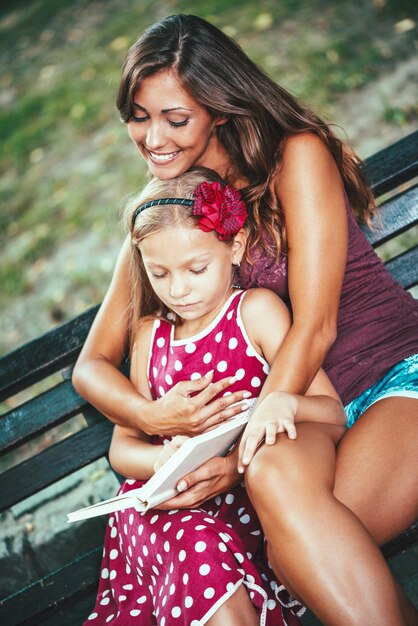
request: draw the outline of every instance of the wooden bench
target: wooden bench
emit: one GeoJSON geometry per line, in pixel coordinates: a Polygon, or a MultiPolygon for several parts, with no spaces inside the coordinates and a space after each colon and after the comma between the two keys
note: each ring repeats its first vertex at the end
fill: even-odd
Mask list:
{"type": "MultiPolygon", "coordinates": [[[[0,359],[0,400],[15,403],[13,396],[58,372],[64,373],[59,382],[45,391],[38,392],[19,406],[10,409],[0,417],[0,449],[2,456],[12,450],[16,451],[42,433],[50,433],[53,428],[78,414],[85,417],[85,427],[33,456],[2,472],[0,484],[0,512],[6,511],[27,498],[107,454],[112,428],[110,422],[100,414],[76,393],[71,383],[70,373],[97,311],[97,306],[0,359]]],[[[11,592],[0,601],[0,623],[9,626],[17,624],[40,624],[54,626],[75,626],[85,619],[93,605],[98,582],[103,538],[103,525],[97,534],[97,545],[84,550],[74,531],[71,537],[69,558],[52,572],[43,572],[34,580],[11,592]]],[[[381,207],[382,224],[371,232],[365,228],[366,234],[374,246],[385,243],[418,223],[418,185],[407,186],[418,174],[418,131],[367,159],[366,171],[377,197],[392,195],[381,207]]],[[[418,246],[416,245],[386,263],[389,270],[406,289],[418,284],[418,246]]],[[[383,548],[385,556],[390,557],[403,551],[418,541],[418,523],[383,548]]],[[[93,524],[96,520],[89,520],[86,524],[93,524]]]]}

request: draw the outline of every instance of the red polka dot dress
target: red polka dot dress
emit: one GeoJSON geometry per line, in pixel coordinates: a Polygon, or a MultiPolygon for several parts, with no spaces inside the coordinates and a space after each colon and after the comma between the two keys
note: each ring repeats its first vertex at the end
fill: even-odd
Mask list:
{"type": "MultiPolygon", "coordinates": [[[[84,625],[141,626],[203,626],[243,583],[259,616],[261,626],[295,626],[304,609],[282,586],[267,563],[261,525],[247,495],[244,485],[240,485],[207,501],[200,508],[165,511],[152,510],[142,514],[131,508],[110,515],[106,535],[100,582],[96,605],[84,625]]],[[[217,316],[207,328],[196,336],[181,340],[174,339],[174,326],[163,320],[157,320],[154,325],[148,372],[153,398],[160,397],[179,381],[200,377],[211,369],[215,369],[215,380],[228,375],[235,376],[238,380],[228,391],[247,389],[257,396],[268,372],[268,364],[251,345],[240,316],[240,306],[246,292],[238,291],[231,296],[217,316]]],[[[142,486],[140,481],[125,480],[120,493],[142,486]]],[[[163,442],[162,438],[155,437],[155,443],[163,442]]]]}

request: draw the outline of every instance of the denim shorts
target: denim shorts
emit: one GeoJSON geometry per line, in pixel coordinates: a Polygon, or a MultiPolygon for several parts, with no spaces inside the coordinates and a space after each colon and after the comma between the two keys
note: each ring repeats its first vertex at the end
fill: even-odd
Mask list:
{"type": "Polygon", "coordinates": [[[418,400],[418,354],[414,354],[397,364],[388,371],[385,376],[344,407],[347,415],[347,427],[350,428],[355,422],[371,405],[384,398],[395,396],[411,397],[418,400]]]}

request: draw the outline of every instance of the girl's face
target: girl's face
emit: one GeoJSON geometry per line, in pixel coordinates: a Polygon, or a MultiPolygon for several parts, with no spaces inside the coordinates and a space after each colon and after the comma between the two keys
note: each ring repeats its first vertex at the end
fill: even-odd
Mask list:
{"type": "Polygon", "coordinates": [[[243,229],[236,235],[231,246],[219,241],[214,233],[206,233],[197,228],[180,226],[172,228],[167,228],[145,238],[139,246],[146,271],[153,289],[162,302],[184,320],[183,330],[187,330],[187,334],[194,334],[205,328],[215,317],[231,293],[232,266],[240,261],[245,250],[246,235],[243,229]]]}
{"type": "Polygon", "coordinates": [[[184,89],[175,75],[169,71],[164,71],[143,80],[134,97],[134,117],[128,123],[128,133],[146,161],[152,175],[160,179],[172,179],[185,172],[193,166],[202,166],[216,170],[222,175],[227,166],[228,155],[219,143],[214,132],[215,127],[226,122],[226,118],[212,118],[207,110],[193,99],[184,89]]]}

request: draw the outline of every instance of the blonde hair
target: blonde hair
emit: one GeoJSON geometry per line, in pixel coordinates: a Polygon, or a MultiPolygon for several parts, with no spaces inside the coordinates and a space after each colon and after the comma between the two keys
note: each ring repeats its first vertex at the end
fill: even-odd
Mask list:
{"type": "MultiPolygon", "coordinates": [[[[151,285],[143,261],[139,246],[144,239],[165,229],[181,226],[192,228],[198,228],[197,223],[199,217],[192,214],[193,207],[176,204],[152,206],[141,212],[133,219],[136,209],[141,205],[152,200],[168,198],[181,198],[192,199],[197,186],[204,182],[218,182],[225,187],[223,179],[214,171],[204,168],[193,168],[175,179],[165,180],[154,178],[148,183],[141,193],[129,201],[124,212],[124,223],[132,241],[129,270],[129,274],[131,298],[129,314],[129,326],[130,344],[132,348],[132,342],[141,321],[150,317],[162,316],[177,325],[181,324],[181,320],[158,298],[151,285]]],[[[226,245],[232,245],[233,237],[230,241],[222,242],[226,245]]]]}

